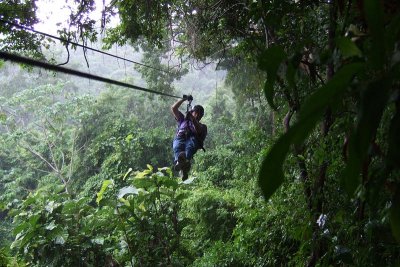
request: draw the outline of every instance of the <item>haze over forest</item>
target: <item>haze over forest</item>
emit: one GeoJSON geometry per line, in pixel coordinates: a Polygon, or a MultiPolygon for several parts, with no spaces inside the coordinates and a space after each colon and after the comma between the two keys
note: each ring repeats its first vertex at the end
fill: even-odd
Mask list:
{"type": "Polygon", "coordinates": [[[400,266],[400,2],[395,0],[266,1],[176,0],[144,1],[132,0],[94,1],[13,0],[0,2],[0,266],[69,266],[190,266],[197,267],[220,266],[367,266],[400,266]],[[152,93],[140,91],[37,68],[34,64],[45,66],[56,65],[150,89],[152,93]],[[201,118],[201,108],[184,116],[194,124],[191,130],[177,137],[177,124],[171,112],[171,104],[177,103],[172,110],[175,115],[182,118],[177,108],[185,115],[188,103],[183,94],[193,94],[193,105],[203,104],[206,113],[201,118]],[[198,150],[191,160],[188,151],[174,163],[172,143],[175,137],[192,142],[198,150]],[[153,67],[141,66],[74,46],[73,41],[153,67]],[[62,42],[54,41],[32,31],[46,25],[62,42]],[[205,128],[197,123],[199,118],[208,127],[203,152],[198,144],[205,128]],[[43,19],[43,10],[60,15],[56,21],[43,19]],[[51,11],[43,9],[51,4],[51,11]]]}

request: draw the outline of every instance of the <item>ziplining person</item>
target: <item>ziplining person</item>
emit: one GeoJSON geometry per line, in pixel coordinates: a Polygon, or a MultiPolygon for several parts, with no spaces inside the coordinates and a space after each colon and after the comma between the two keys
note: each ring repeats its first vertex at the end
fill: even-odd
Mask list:
{"type": "Polygon", "coordinates": [[[174,166],[175,170],[180,171],[183,181],[187,179],[191,166],[191,160],[199,148],[203,149],[203,144],[207,134],[207,126],[199,122],[204,115],[204,108],[200,105],[196,105],[191,109],[190,109],[193,98],[191,95],[183,95],[183,98],[175,102],[171,107],[171,111],[175,118],[178,124],[177,131],[173,140],[174,162],[174,166]],[[178,110],[184,101],[188,101],[186,116],[178,110]]]}
{"type": "Polygon", "coordinates": [[[28,65],[72,75],[80,77],[92,79],[98,81],[116,85],[150,93],[176,98],[180,99],[171,106],[171,110],[178,124],[178,129],[173,142],[173,146],[175,163],[175,169],[181,172],[182,180],[186,180],[191,167],[190,161],[199,148],[203,149],[203,144],[207,134],[207,127],[205,124],[199,123],[204,114],[204,108],[199,105],[194,106],[193,109],[190,109],[193,97],[184,95],[183,98],[173,95],[129,84],[88,73],[81,72],[76,70],[54,65],[48,63],[2,51],[0,51],[0,59],[7,60],[28,65]],[[179,111],[179,108],[186,99],[188,102],[186,116],[179,111]]]}

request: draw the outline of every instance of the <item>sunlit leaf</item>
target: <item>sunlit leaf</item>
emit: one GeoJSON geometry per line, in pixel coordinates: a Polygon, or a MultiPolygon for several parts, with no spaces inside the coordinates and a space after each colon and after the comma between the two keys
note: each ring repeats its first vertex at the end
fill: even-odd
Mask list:
{"type": "Polygon", "coordinates": [[[65,231],[63,231],[58,235],[54,238],[54,243],[60,245],[64,245],[68,239],[69,235],[67,231],[63,230],[65,231]]]}
{"type": "Polygon", "coordinates": [[[187,179],[186,180],[181,182],[182,184],[186,184],[187,185],[193,183],[196,178],[197,177],[191,177],[187,179]]]}
{"type": "Polygon", "coordinates": [[[173,177],[173,173],[171,169],[172,168],[166,167],[162,167],[164,168],[158,168],[159,171],[164,172],[169,176],[167,177],[173,177]]]}
{"type": "Polygon", "coordinates": [[[91,242],[94,244],[103,245],[105,240],[104,237],[96,237],[98,238],[91,239],[91,242]]]}
{"type": "Polygon", "coordinates": [[[45,209],[47,212],[52,213],[54,209],[55,208],[59,206],[56,202],[55,204],[55,201],[51,201],[47,203],[45,207],[45,209]]]}
{"type": "Polygon", "coordinates": [[[145,205],[143,201],[138,207],[141,211],[146,211],[145,205]]]}
{"type": "Polygon", "coordinates": [[[128,170],[123,177],[123,180],[127,179],[126,178],[132,170],[132,168],[129,168],[128,170]]]}
{"type": "Polygon", "coordinates": [[[65,244],[66,241],[65,240],[62,236],[57,236],[54,241],[55,244],[61,245],[65,244]]]}
{"type": "Polygon", "coordinates": [[[137,195],[139,193],[138,189],[132,186],[127,186],[125,187],[124,187],[120,189],[118,194],[118,198],[122,198],[126,195],[129,194],[133,194],[137,195]]]}
{"type": "Polygon", "coordinates": [[[142,179],[146,177],[153,172],[151,171],[153,170],[147,169],[141,172],[138,172],[135,177],[137,179],[142,179]]]}
{"type": "Polygon", "coordinates": [[[147,168],[152,172],[153,172],[153,167],[149,164],[147,164],[147,168]]]}
{"type": "Polygon", "coordinates": [[[100,190],[97,194],[97,196],[96,201],[99,206],[100,201],[103,199],[103,196],[105,192],[108,187],[108,186],[113,184],[113,180],[107,180],[103,181],[103,182],[102,186],[100,190]]]}
{"type": "Polygon", "coordinates": [[[362,56],[362,52],[361,51],[357,46],[350,38],[346,37],[339,37],[336,42],[338,47],[341,52],[343,57],[346,58],[352,57],[354,56],[358,56],[358,57],[362,56]]]}
{"type": "Polygon", "coordinates": [[[118,200],[126,206],[129,207],[131,206],[130,202],[126,199],[122,198],[118,198],[118,200]]]}
{"type": "Polygon", "coordinates": [[[52,230],[58,226],[56,225],[54,220],[49,223],[51,224],[46,225],[45,229],[48,230],[52,230]]]}
{"type": "Polygon", "coordinates": [[[129,142],[134,138],[132,134],[130,134],[126,136],[125,140],[127,143],[131,143],[129,142]]]}

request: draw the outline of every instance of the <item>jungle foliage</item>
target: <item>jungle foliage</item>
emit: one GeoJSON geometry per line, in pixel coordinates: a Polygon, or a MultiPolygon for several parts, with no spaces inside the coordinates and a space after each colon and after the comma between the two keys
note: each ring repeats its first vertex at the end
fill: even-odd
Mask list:
{"type": "MultiPolygon", "coordinates": [[[[1,64],[2,90],[0,94],[0,245],[0,266],[400,266],[400,68],[400,4],[395,0],[269,1],[223,1],[213,0],[167,1],[115,0],[103,8],[104,47],[130,44],[143,51],[145,62],[171,72],[168,76],[143,67],[137,68],[149,87],[162,92],[179,93],[173,82],[187,74],[190,64],[217,62],[217,68],[227,71],[225,84],[203,98],[206,114],[203,119],[209,130],[204,151],[196,154],[190,179],[183,183],[171,169],[171,141],[174,134],[174,122],[168,110],[173,101],[112,87],[97,95],[86,94],[69,77],[40,75],[19,71],[7,64],[1,64]],[[120,24],[114,28],[106,27],[109,16],[119,14],[120,24]]],[[[59,33],[84,42],[93,41],[99,36],[90,17],[95,1],[68,1],[77,8],[72,10],[70,31],[62,28],[59,33]]],[[[46,41],[3,24],[0,49],[44,57],[41,49],[46,41]]],[[[0,2],[0,18],[19,22],[28,26],[38,22],[34,12],[19,12],[25,9],[35,11],[36,1],[10,1],[6,9],[0,2]]]]}

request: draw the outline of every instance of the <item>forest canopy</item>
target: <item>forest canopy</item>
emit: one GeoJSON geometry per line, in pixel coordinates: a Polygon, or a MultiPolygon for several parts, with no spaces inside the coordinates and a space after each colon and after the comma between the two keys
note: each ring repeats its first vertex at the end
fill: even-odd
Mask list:
{"type": "Polygon", "coordinates": [[[137,85],[168,95],[194,94],[195,102],[205,106],[204,122],[210,130],[205,143],[206,151],[196,153],[189,179],[183,182],[174,170],[171,145],[176,125],[170,110],[174,99],[91,81],[68,75],[15,64],[10,60],[0,60],[0,266],[400,266],[400,3],[395,0],[332,0],[320,1],[298,0],[184,0],[158,0],[64,1],[70,14],[64,23],[53,25],[57,32],[54,38],[34,30],[43,21],[38,11],[46,3],[36,0],[0,1],[0,52],[4,55],[16,55],[137,85]],[[100,50],[109,53],[124,51],[124,58],[116,59],[100,54],[100,50]],[[128,64],[123,59],[134,59],[138,64],[128,64]],[[101,12],[101,19],[96,19],[95,12],[101,12]]]}

